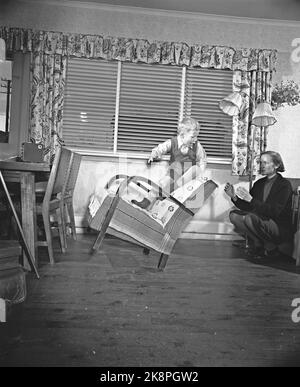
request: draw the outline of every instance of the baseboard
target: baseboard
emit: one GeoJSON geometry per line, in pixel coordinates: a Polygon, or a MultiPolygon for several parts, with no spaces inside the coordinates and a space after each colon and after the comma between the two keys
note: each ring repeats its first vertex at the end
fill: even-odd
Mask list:
{"type": "Polygon", "coordinates": [[[179,238],[180,239],[189,239],[208,240],[218,240],[222,241],[243,240],[243,238],[237,234],[225,234],[197,233],[182,233],[179,238]]]}
{"type": "MultiPolygon", "coordinates": [[[[180,236],[180,239],[218,240],[233,240],[242,239],[239,235],[234,232],[232,225],[226,222],[208,221],[192,220],[185,229],[180,236]]],[[[88,226],[87,222],[83,216],[75,216],[76,230],[77,234],[83,234],[88,233],[88,226]]]]}

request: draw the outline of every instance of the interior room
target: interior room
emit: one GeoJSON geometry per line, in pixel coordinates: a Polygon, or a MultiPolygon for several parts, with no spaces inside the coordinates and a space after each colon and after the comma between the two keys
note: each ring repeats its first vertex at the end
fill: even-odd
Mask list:
{"type": "MultiPolygon", "coordinates": [[[[121,1],[115,0],[3,0],[0,5],[0,299],[0,366],[129,367],[299,366],[300,360],[300,276],[300,1],[258,0],[121,1]],[[233,221],[232,212],[242,200],[255,205],[255,186],[272,174],[263,168],[264,157],[273,164],[276,178],[262,200],[266,202],[279,178],[289,190],[289,207],[292,231],[283,226],[289,241],[276,241],[276,255],[254,253],[250,231],[242,235],[233,221]],[[183,179],[175,188],[165,189],[161,182],[169,172],[175,145],[186,122],[194,126],[194,141],[180,157],[193,157],[204,162],[200,178],[183,179]],[[152,195],[154,200],[147,209],[135,204],[152,195]],[[274,154],[281,156],[284,167],[279,167],[274,154]],[[154,148],[163,143],[169,148],[154,148]]],[[[285,193],[280,190],[278,197],[281,204],[285,193]]]]}

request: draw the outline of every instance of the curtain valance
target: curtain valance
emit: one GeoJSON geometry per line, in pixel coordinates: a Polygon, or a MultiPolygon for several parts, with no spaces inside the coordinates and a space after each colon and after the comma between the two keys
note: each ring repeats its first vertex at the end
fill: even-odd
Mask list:
{"type": "Polygon", "coordinates": [[[150,42],[144,39],[121,38],[115,37],[105,37],[98,35],[89,35],[72,33],[52,32],[28,29],[5,27],[0,27],[0,37],[6,41],[7,51],[42,52],[46,54],[57,54],[65,56],[73,56],[91,58],[100,58],[108,60],[116,60],[154,64],[174,65],[183,66],[248,71],[262,71],[269,72],[275,70],[277,51],[273,49],[239,48],[197,44],[193,45],[177,42],[150,42]]]}

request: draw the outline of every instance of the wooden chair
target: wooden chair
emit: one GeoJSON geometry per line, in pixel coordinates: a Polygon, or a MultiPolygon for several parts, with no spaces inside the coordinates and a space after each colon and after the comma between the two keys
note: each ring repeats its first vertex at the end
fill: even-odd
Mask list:
{"type": "Polygon", "coordinates": [[[63,228],[65,231],[65,245],[67,248],[67,240],[66,238],[68,225],[70,227],[72,236],[75,241],[76,239],[76,231],[74,211],[73,204],[73,195],[78,176],[79,171],[81,163],[82,157],[79,153],[72,152],[71,166],[66,184],[63,190],[61,200],[63,201],[63,205],[65,210],[65,215],[63,219],[63,228]],[[69,222],[66,220],[69,219],[69,222]]]}
{"type": "Polygon", "coordinates": [[[292,206],[293,222],[295,234],[294,233],[293,239],[290,243],[286,243],[279,246],[280,251],[296,259],[296,266],[300,266],[300,178],[287,178],[291,183],[293,190],[292,206]]]}
{"type": "Polygon", "coordinates": [[[149,254],[150,250],[152,249],[160,253],[160,258],[158,264],[158,270],[163,270],[174,245],[182,231],[198,210],[217,187],[217,186],[211,179],[203,183],[196,181],[187,182],[186,189],[187,194],[182,202],[178,200],[179,196],[175,197],[175,191],[171,195],[150,180],[140,176],[133,176],[117,175],[110,180],[106,186],[107,190],[117,180],[122,180],[116,194],[108,193],[101,203],[97,202],[98,199],[92,200],[89,207],[90,211],[89,223],[91,228],[99,231],[98,235],[91,249],[91,253],[96,252],[100,247],[106,232],[110,234],[142,246],[145,254],[149,254]],[[149,191],[145,185],[149,185],[156,189],[165,198],[156,202],[150,211],[144,210],[132,204],[130,200],[125,200],[124,195],[129,185],[137,186],[144,190],[149,191]]]}
{"type": "Polygon", "coordinates": [[[64,223],[64,204],[62,200],[63,194],[70,174],[72,159],[72,151],[63,147],[57,149],[50,175],[44,194],[43,193],[45,183],[41,184],[37,183],[36,186],[37,201],[36,210],[37,215],[42,215],[46,240],[42,241],[37,241],[37,246],[47,246],[49,255],[50,263],[54,265],[53,249],[51,229],[51,215],[55,214],[57,219],[58,228],[62,252],[65,252],[66,246],[65,239],[66,241],[64,223]],[[43,199],[41,203],[41,194],[43,194],[43,199]]]}
{"type": "Polygon", "coordinates": [[[288,178],[288,179],[291,183],[293,190],[292,206],[293,216],[293,222],[295,234],[292,243],[291,250],[292,250],[290,255],[296,260],[296,266],[300,266],[300,178],[288,178]]]}
{"type": "Polygon", "coordinates": [[[294,223],[296,231],[294,236],[293,255],[293,256],[296,260],[296,266],[300,266],[300,191],[299,187],[294,191],[293,204],[293,215],[294,223]]]}

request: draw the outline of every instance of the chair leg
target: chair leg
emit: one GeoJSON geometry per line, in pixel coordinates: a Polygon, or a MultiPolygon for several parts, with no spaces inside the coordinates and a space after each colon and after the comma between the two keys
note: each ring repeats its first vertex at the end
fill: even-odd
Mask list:
{"type": "Polygon", "coordinates": [[[158,264],[158,270],[162,272],[165,267],[169,257],[170,256],[163,253],[160,256],[160,258],[158,264]]]}
{"type": "Polygon", "coordinates": [[[115,210],[118,204],[120,197],[119,199],[119,194],[117,194],[112,201],[112,202],[108,211],[102,224],[101,230],[100,230],[92,247],[90,250],[90,254],[93,254],[99,249],[102,242],[104,238],[106,231],[113,216],[115,210]]]}
{"type": "Polygon", "coordinates": [[[76,234],[75,220],[73,204],[72,202],[68,202],[67,204],[67,208],[70,221],[71,228],[73,240],[75,240],[77,239],[76,234]]]}
{"type": "Polygon", "coordinates": [[[94,254],[100,247],[104,238],[106,231],[107,227],[103,227],[98,234],[96,239],[90,251],[90,254],[94,254]]]}
{"type": "Polygon", "coordinates": [[[54,264],[53,248],[52,241],[51,228],[50,223],[50,219],[49,212],[45,210],[43,210],[42,213],[43,220],[46,237],[47,244],[49,257],[51,265],[52,264],[54,264]]]}
{"type": "Polygon", "coordinates": [[[59,205],[59,214],[61,221],[62,232],[63,244],[63,248],[66,249],[67,247],[67,238],[66,223],[67,225],[65,210],[65,203],[61,201],[59,205]]]}
{"type": "Polygon", "coordinates": [[[64,229],[62,219],[61,209],[59,207],[56,211],[56,214],[58,226],[59,236],[60,240],[61,248],[62,253],[65,253],[66,249],[66,243],[64,229]]]}

